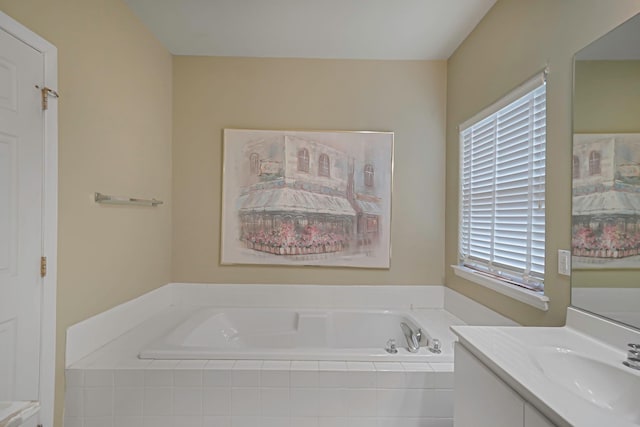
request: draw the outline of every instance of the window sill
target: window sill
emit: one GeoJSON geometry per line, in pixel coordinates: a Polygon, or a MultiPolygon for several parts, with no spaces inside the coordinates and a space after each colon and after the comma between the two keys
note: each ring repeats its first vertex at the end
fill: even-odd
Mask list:
{"type": "Polygon", "coordinates": [[[548,305],[549,299],[547,296],[522,288],[512,285],[507,284],[497,279],[490,278],[479,274],[473,270],[462,266],[452,265],[455,275],[490,289],[494,291],[543,311],[548,311],[548,305]]]}

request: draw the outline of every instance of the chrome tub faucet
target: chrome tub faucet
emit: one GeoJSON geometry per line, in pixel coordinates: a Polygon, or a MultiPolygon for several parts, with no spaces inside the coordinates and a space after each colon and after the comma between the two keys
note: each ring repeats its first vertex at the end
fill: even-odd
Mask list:
{"type": "Polygon", "coordinates": [[[640,344],[635,344],[631,343],[627,345],[631,348],[628,351],[627,360],[623,361],[624,365],[630,368],[640,370],[640,344]]]}
{"type": "Polygon", "coordinates": [[[415,333],[404,321],[400,325],[404,334],[406,339],[409,352],[414,353],[418,352],[419,348],[419,344],[422,334],[421,330],[419,328],[415,333]]]}

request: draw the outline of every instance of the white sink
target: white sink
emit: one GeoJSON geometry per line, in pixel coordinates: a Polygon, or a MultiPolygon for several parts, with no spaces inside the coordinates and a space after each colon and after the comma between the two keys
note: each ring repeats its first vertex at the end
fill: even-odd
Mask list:
{"type": "Polygon", "coordinates": [[[16,427],[20,426],[29,418],[35,415],[39,410],[39,406],[38,402],[30,401],[0,401],[0,427],[16,427]]]}
{"type": "Polygon", "coordinates": [[[563,347],[539,347],[532,350],[531,356],[535,364],[550,381],[565,388],[591,403],[601,408],[612,412],[634,423],[640,423],[640,376],[634,374],[620,363],[619,367],[584,355],[563,347]]]}

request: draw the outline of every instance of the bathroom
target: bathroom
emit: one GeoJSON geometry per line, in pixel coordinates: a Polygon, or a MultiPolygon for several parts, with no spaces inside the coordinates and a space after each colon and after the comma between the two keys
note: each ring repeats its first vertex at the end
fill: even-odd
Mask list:
{"type": "Polygon", "coordinates": [[[640,11],[638,1],[528,1],[498,0],[452,55],[442,60],[378,61],[172,56],[122,0],[85,1],[1,0],[0,10],[58,47],[58,73],[59,111],[57,263],[48,270],[57,276],[55,379],[55,427],[62,426],[64,417],[66,332],[69,327],[171,283],[358,286],[363,285],[437,288],[443,293],[454,291],[516,323],[527,326],[564,326],[571,295],[569,276],[558,275],[557,250],[570,249],[571,210],[572,60],[574,53],[640,11]],[[299,268],[220,265],[222,133],[223,128],[379,130],[395,131],[391,268],[378,270],[350,268],[299,268]],[[545,67],[549,69],[547,92],[547,183],[547,214],[545,294],[550,300],[546,312],[456,276],[450,266],[457,264],[458,206],[458,125],[545,67]],[[92,198],[95,191],[160,199],[165,202],[155,210],[98,206],[92,198]]]}

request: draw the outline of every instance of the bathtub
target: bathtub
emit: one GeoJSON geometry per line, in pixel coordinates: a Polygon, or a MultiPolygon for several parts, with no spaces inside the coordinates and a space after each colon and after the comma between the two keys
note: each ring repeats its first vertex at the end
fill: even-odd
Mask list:
{"type": "Polygon", "coordinates": [[[452,345],[442,345],[442,353],[434,353],[426,346],[432,339],[428,328],[423,325],[409,312],[382,310],[328,310],[264,308],[208,308],[198,310],[168,333],[142,349],[138,355],[140,359],[201,360],[230,359],[275,360],[326,360],[351,361],[452,362],[452,345]],[[414,330],[421,328],[424,336],[417,353],[408,352],[406,339],[400,326],[403,321],[414,330]],[[396,344],[398,352],[392,355],[386,349],[391,338],[396,344]]]}

